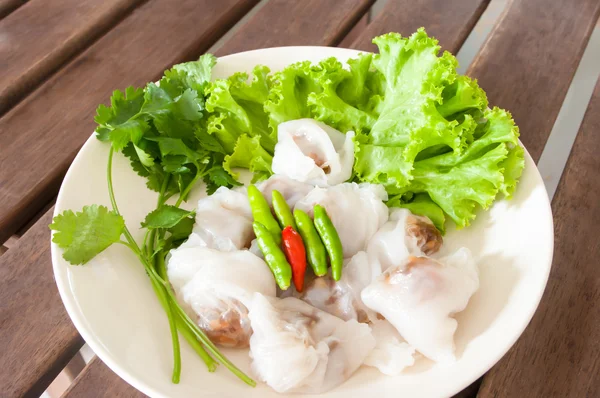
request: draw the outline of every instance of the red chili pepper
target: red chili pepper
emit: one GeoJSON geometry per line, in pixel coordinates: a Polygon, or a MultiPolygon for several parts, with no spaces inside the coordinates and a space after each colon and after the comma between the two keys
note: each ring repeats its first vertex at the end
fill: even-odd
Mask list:
{"type": "Polygon", "coordinates": [[[301,293],[303,289],[304,279],[307,263],[305,246],[301,237],[290,225],[282,230],[282,241],[285,255],[292,268],[293,281],[297,291],[301,293]]]}

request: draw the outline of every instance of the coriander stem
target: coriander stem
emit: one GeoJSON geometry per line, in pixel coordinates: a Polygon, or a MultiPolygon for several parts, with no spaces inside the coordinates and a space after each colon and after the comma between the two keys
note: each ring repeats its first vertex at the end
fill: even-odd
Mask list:
{"type": "MultiPolygon", "coordinates": [[[[226,367],[235,375],[246,383],[251,386],[255,386],[256,382],[244,373],[225,357],[221,353],[219,350],[197,325],[194,323],[180,306],[176,306],[176,310],[194,334],[208,349],[215,357],[220,362],[226,367]]],[[[152,273],[155,278],[164,286],[168,296],[171,300],[176,302],[176,300],[168,282],[161,278],[152,267],[148,267],[148,271],[152,273]]]]}
{"type": "MultiPolygon", "coordinates": [[[[155,291],[163,305],[167,314],[171,331],[173,344],[174,362],[173,374],[172,381],[177,384],[180,378],[181,367],[180,350],[177,332],[173,315],[172,308],[168,300],[164,295],[164,291],[159,285],[155,291]]],[[[113,209],[117,215],[121,215],[118,208],[114,194],[112,178],[112,162],[114,151],[112,145],[109,151],[107,171],[107,177],[109,196],[113,209]]],[[[145,267],[147,272],[150,267],[148,267],[141,251],[127,227],[126,225],[123,232],[129,244],[130,249],[134,251],[145,267]]],[[[168,292],[168,289],[164,289],[168,292]]]]}
{"type": "Polygon", "coordinates": [[[173,304],[170,302],[168,302],[166,308],[168,315],[169,324],[171,335],[173,350],[174,362],[172,378],[172,382],[175,384],[179,384],[181,372],[181,363],[180,346],[175,317],[174,318],[173,304]]]}
{"type": "MultiPolygon", "coordinates": [[[[117,215],[121,215],[116,202],[114,194],[112,178],[112,162],[114,151],[112,145],[109,151],[107,171],[107,177],[109,196],[111,203],[113,209],[117,215]]],[[[126,225],[123,232],[127,240],[136,254],[140,253],[140,249],[127,227],[126,225]]]]}
{"type": "MultiPolygon", "coordinates": [[[[214,360],[199,343],[187,326],[183,322],[178,312],[174,313],[177,328],[192,347],[205,363],[209,372],[214,372],[217,364],[214,360]]],[[[160,281],[153,277],[151,270],[153,270],[147,260],[140,255],[137,256],[146,270],[150,279],[153,288],[164,310],[167,311],[167,307],[169,302],[169,298],[165,291],[166,289],[160,281]]],[[[175,301],[175,308],[179,307],[175,301]]]]}
{"type": "Polygon", "coordinates": [[[180,206],[184,199],[186,199],[193,186],[195,185],[199,178],[200,178],[205,174],[198,171],[193,179],[184,190],[180,195],[175,205],[176,207],[180,206]]]}

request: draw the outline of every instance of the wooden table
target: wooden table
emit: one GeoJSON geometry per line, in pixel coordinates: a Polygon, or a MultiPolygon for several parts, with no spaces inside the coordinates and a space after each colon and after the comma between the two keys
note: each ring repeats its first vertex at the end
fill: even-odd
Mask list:
{"type": "MultiPolygon", "coordinates": [[[[339,45],[342,41],[353,49],[372,50],[371,37],[393,30],[408,35],[421,26],[440,40],[443,48],[456,54],[490,0],[388,0],[381,13],[369,23],[363,18],[374,0],[248,0],[0,0],[0,243],[7,241],[0,254],[0,397],[39,396],[84,343],[67,316],[53,280],[49,250],[50,233],[47,227],[63,174],[94,127],[93,117],[97,104],[106,102],[113,89],[140,85],[158,78],[168,66],[196,58],[217,43],[217,56],[258,48],[289,45],[339,45]],[[237,24],[233,34],[226,34],[237,24]]],[[[488,397],[600,397],[600,154],[600,84],[597,85],[552,204],[555,223],[556,248],[550,280],[539,309],[520,340],[492,370],[460,395],[488,397]]],[[[521,139],[535,160],[539,159],[600,11],[599,0],[512,0],[467,72],[487,91],[491,103],[511,110],[521,130],[521,139]]],[[[141,396],[96,358],[89,363],[64,395],[71,397],[126,397],[141,396]]]]}

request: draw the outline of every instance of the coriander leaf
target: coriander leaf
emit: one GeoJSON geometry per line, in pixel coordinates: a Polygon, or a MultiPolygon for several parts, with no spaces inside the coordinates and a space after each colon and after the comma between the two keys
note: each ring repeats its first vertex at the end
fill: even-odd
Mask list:
{"type": "Polygon", "coordinates": [[[144,91],[141,89],[136,89],[132,87],[128,87],[124,93],[119,90],[115,90],[111,98],[111,108],[101,105],[97,108],[95,120],[98,125],[96,130],[97,136],[100,140],[110,140],[116,150],[120,151],[130,142],[136,143],[141,137],[148,126],[145,120],[136,118],[140,111],[144,102],[144,91]]]}
{"type": "Polygon", "coordinates": [[[178,84],[183,88],[190,88],[195,90],[200,94],[202,94],[211,77],[211,71],[217,61],[216,57],[211,54],[203,54],[197,61],[187,62],[175,65],[172,69],[165,71],[165,77],[170,80],[172,84],[178,84]]]}
{"type": "Polygon", "coordinates": [[[202,150],[196,151],[185,144],[181,139],[166,137],[150,137],[148,140],[157,142],[162,156],[165,157],[169,155],[177,155],[184,156],[184,162],[187,163],[198,164],[201,159],[207,156],[206,152],[202,150]]]}
{"type": "Polygon", "coordinates": [[[211,195],[216,192],[216,191],[220,186],[212,181],[209,176],[208,174],[207,174],[203,176],[203,180],[206,186],[205,190],[207,195],[211,195]]]}
{"type": "Polygon", "coordinates": [[[190,167],[186,166],[187,160],[186,156],[176,155],[167,155],[162,158],[161,164],[165,172],[170,173],[177,174],[186,173],[190,173],[191,171],[190,167]]]}
{"type": "Polygon", "coordinates": [[[154,158],[142,149],[136,145],[134,143],[134,148],[142,165],[148,167],[152,167],[154,164],[154,158]]]}
{"type": "Polygon", "coordinates": [[[170,238],[174,240],[187,239],[192,232],[195,221],[194,217],[187,217],[180,220],[177,224],[172,227],[167,229],[170,234],[170,238]]]}
{"type": "Polygon", "coordinates": [[[189,237],[192,232],[195,221],[194,217],[187,217],[183,219],[173,227],[167,229],[170,235],[165,241],[160,241],[161,245],[160,249],[165,252],[174,248],[178,247],[189,237]]]}
{"type": "Polygon", "coordinates": [[[49,228],[55,231],[52,240],[63,250],[63,258],[72,264],[84,264],[111,245],[119,241],[125,227],[124,219],[114,211],[110,211],[104,206],[93,205],[83,207],[82,211],[75,213],[69,209],[54,217],[53,221],[49,228]]]}
{"type": "Polygon", "coordinates": [[[112,145],[116,151],[122,151],[125,147],[125,146],[131,142],[137,144],[149,127],[146,121],[139,119],[133,119],[115,127],[108,135],[109,139],[112,143],[112,145]]]}
{"type": "Polygon", "coordinates": [[[178,97],[177,97],[173,103],[173,113],[179,118],[190,121],[197,121],[202,118],[203,98],[198,98],[198,93],[191,89],[187,89],[178,97]]]}
{"type": "Polygon", "coordinates": [[[143,228],[151,229],[164,228],[171,228],[178,224],[182,220],[187,217],[193,216],[196,212],[182,209],[178,207],[170,205],[164,205],[149,213],[141,224],[143,228]]]}
{"type": "Polygon", "coordinates": [[[208,172],[209,179],[216,185],[229,187],[234,186],[239,186],[244,185],[237,181],[221,166],[213,166],[208,172]]]}
{"type": "Polygon", "coordinates": [[[215,136],[207,132],[206,128],[203,126],[195,129],[195,134],[198,140],[201,147],[206,150],[211,152],[215,152],[223,154],[226,154],[225,148],[223,146],[215,136]]]}

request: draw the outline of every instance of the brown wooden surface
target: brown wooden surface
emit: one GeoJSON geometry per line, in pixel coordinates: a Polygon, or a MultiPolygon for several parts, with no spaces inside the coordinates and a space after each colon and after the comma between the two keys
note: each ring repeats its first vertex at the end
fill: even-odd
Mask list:
{"type": "Polygon", "coordinates": [[[600,12],[600,1],[594,0],[550,1],[546,0],[513,0],[508,2],[506,10],[500,18],[490,36],[469,69],[468,74],[479,79],[479,83],[487,93],[490,103],[510,110],[520,128],[522,141],[530,153],[534,160],[538,160],[557,116],[571,81],[600,12]]]}
{"type": "Polygon", "coordinates": [[[479,397],[600,397],[600,244],[598,238],[600,228],[600,84],[598,80],[593,96],[559,185],[552,204],[555,227],[555,251],[553,265],[548,284],[540,305],[532,321],[518,342],[500,362],[485,376],[479,397]]]}
{"type": "Polygon", "coordinates": [[[425,27],[428,34],[437,38],[444,50],[456,53],[471,31],[488,4],[490,0],[388,0],[380,14],[375,18],[359,38],[350,47],[362,50],[374,52],[378,49],[371,42],[372,38],[387,32],[398,32],[407,37],[421,27],[425,27]]]}
{"type": "Polygon", "coordinates": [[[0,0],[0,19],[4,18],[6,16],[12,12],[26,2],[28,0],[0,0]]]}
{"type": "Polygon", "coordinates": [[[71,0],[31,0],[0,22],[0,35],[4,44],[0,48],[0,116],[19,99],[70,58],[127,15],[129,11],[144,0],[80,0],[75,2],[71,0]]]}
{"type": "Polygon", "coordinates": [[[344,37],[369,9],[374,0],[338,0],[334,1],[312,0],[295,1],[285,0],[270,0],[235,33],[232,38],[225,43],[215,53],[220,56],[260,48],[297,45],[315,45],[334,46],[341,42],[344,37]]]}
{"type": "Polygon", "coordinates": [[[82,345],[83,341],[72,324],[61,301],[54,281],[48,246],[50,232],[47,227],[51,220],[50,211],[12,247],[0,257],[0,357],[2,361],[0,375],[1,397],[39,396],[79,349],[82,345]]]}
{"type": "Polygon", "coordinates": [[[47,81],[23,101],[0,119],[0,204],[0,243],[15,231],[56,194],[60,179],[80,147],[95,127],[93,117],[98,104],[107,102],[112,91],[117,88],[123,89],[129,85],[140,86],[159,77],[163,70],[175,63],[196,57],[209,47],[255,4],[255,0],[178,0],[176,6],[169,0],[153,0],[138,8],[126,19],[47,81]]]}
{"type": "Polygon", "coordinates": [[[129,385],[108,368],[97,356],[88,365],[80,375],[75,380],[69,389],[63,394],[62,398],[110,398],[114,397],[139,398],[145,397],[145,395],[129,385]]]}

